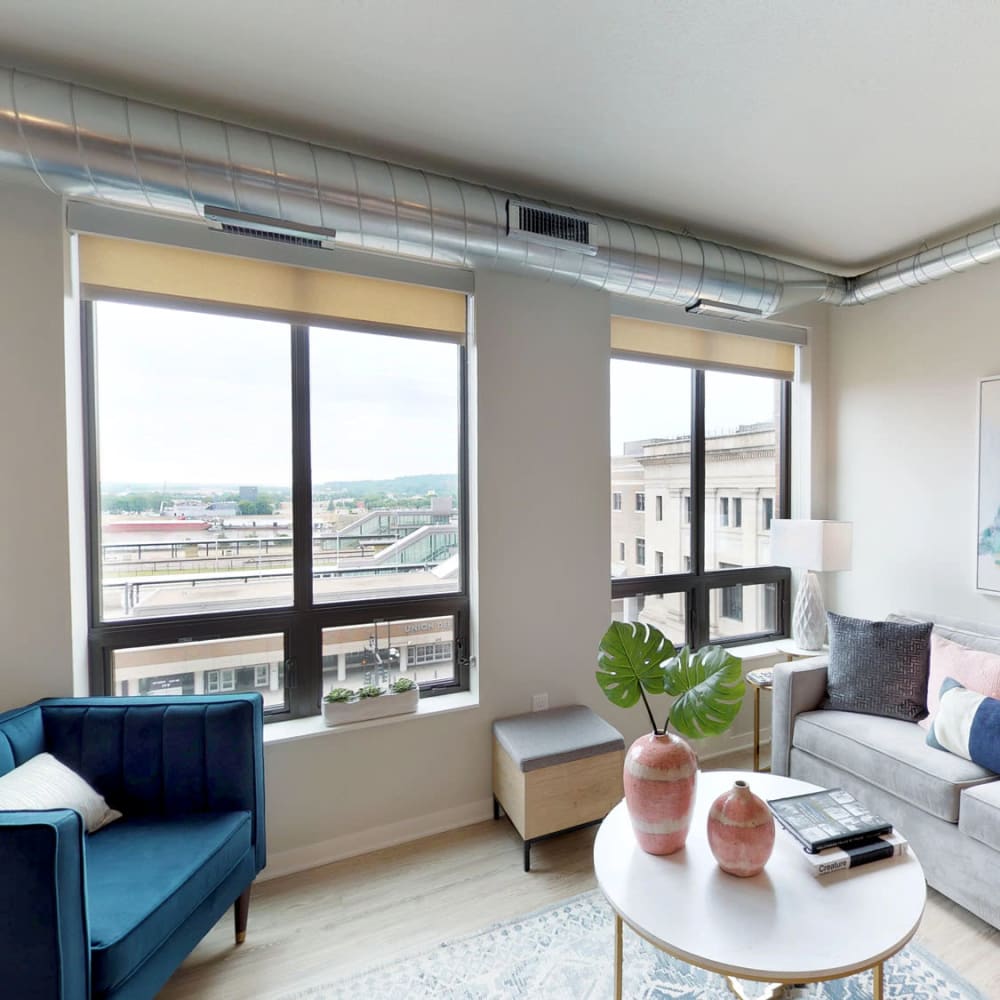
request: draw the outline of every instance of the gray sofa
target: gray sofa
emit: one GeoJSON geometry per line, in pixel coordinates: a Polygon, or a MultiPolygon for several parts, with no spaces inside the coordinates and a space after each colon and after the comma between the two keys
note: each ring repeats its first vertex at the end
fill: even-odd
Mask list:
{"type": "MultiPolygon", "coordinates": [[[[826,655],[777,666],[774,673],[772,728],[772,771],[827,787],[842,786],[891,822],[908,839],[924,868],[928,884],[994,926],[1000,928],[1000,775],[926,744],[926,730],[915,723],[862,714],[819,709],[826,692],[826,655]]],[[[891,617],[897,621],[933,621],[936,634],[964,645],[1000,654],[1000,627],[904,611],[891,617]]]]}

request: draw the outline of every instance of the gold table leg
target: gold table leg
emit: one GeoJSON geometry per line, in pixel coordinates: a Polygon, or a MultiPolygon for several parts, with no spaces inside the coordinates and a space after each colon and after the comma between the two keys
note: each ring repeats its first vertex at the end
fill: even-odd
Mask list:
{"type": "Polygon", "coordinates": [[[616,912],[615,919],[615,969],[614,996],[615,1000],[622,1000],[623,956],[623,923],[621,918],[616,912]]]}
{"type": "Polygon", "coordinates": [[[873,968],[873,1000],[883,1000],[883,963],[880,963],[873,968]]]}
{"type": "Polygon", "coordinates": [[[760,688],[754,685],[754,732],[753,755],[753,772],[760,772],[760,688]]]}

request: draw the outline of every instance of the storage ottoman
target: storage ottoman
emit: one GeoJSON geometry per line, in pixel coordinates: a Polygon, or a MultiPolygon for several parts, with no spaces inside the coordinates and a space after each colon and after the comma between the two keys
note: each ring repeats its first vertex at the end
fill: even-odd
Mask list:
{"type": "Polygon", "coordinates": [[[501,806],[524,841],[524,870],[529,872],[531,844],[547,837],[599,822],[623,796],[624,739],[617,730],[585,706],[574,705],[500,719],[493,722],[493,779],[494,819],[499,819],[501,806]]]}

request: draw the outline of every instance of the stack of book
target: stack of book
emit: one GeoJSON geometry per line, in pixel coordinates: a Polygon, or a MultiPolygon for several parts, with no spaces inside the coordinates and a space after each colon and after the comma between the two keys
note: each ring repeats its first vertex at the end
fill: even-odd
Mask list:
{"type": "Polygon", "coordinates": [[[769,800],[768,805],[780,825],[799,841],[803,848],[803,855],[811,871],[816,877],[894,857],[906,853],[907,841],[892,829],[891,824],[868,810],[849,793],[839,788],[815,792],[769,800]]]}

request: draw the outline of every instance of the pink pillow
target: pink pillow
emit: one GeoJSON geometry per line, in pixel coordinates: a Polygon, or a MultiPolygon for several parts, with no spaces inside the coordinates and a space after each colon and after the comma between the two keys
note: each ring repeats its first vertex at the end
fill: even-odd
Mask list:
{"type": "Polygon", "coordinates": [[[940,689],[945,678],[951,677],[971,691],[994,698],[1000,698],[1000,655],[973,649],[931,633],[930,665],[927,698],[928,716],[918,724],[928,730],[939,707],[940,689]]]}

